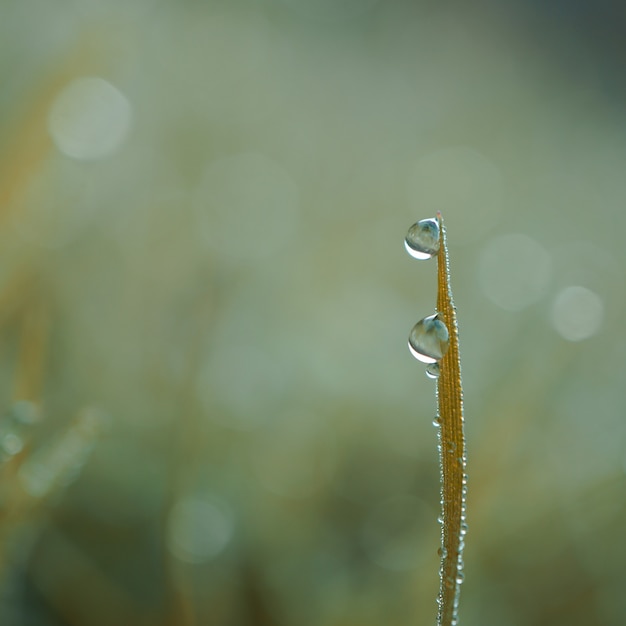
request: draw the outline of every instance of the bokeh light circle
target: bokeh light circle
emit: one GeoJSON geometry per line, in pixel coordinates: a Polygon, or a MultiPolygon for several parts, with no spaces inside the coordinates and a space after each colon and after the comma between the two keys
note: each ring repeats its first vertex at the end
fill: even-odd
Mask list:
{"type": "Polygon", "coordinates": [[[589,338],[598,332],[602,324],[604,316],[604,304],[600,297],[592,291],[582,286],[570,286],[560,291],[553,302],[551,318],[554,327],[563,338],[569,341],[576,342],[589,338]]]}
{"type": "Polygon", "coordinates": [[[167,544],[172,554],[182,561],[190,563],[202,563],[215,557],[224,550],[232,538],[234,531],[234,519],[231,511],[225,504],[212,498],[190,497],[179,500],[169,514],[167,544]]]}
{"type": "Polygon", "coordinates": [[[113,85],[99,77],[87,77],[76,79],[67,85],[58,95],[51,106],[48,117],[48,129],[59,151],[67,156],[80,160],[91,160],[109,156],[118,150],[126,139],[131,126],[132,110],[128,99],[113,85]]]}
{"type": "Polygon", "coordinates": [[[483,292],[492,303],[507,311],[521,311],[536,302],[545,292],[550,282],[552,271],[552,261],[548,252],[535,240],[525,234],[511,234],[498,237],[489,242],[483,251],[480,261],[478,278],[483,292]]]}

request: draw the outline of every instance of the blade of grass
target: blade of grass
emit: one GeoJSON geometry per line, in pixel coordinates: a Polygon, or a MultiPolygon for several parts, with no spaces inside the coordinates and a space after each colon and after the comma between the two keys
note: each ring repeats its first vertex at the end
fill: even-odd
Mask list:
{"type": "Polygon", "coordinates": [[[440,250],[438,254],[438,282],[437,311],[441,314],[449,332],[449,348],[440,363],[440,374],[437,387],[438,423],[441,479],[442,531],[439,606],[437,626],[454,626],[458,620],[457,616],[460,587],[463,576],[463,552],[465,531],[466,467],[463,409],[463,400],[457,319],[450,283],[449,260],[445,227],[440,213],[436,214],[440,224],[440,250]]]}

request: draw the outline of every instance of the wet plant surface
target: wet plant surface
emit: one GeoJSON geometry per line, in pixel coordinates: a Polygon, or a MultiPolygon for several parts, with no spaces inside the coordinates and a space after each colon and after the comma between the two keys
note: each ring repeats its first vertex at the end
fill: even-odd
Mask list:
{"type": "Polygon", "coordinates": [[[426,373],[428,377],[437,380],[437,416],[433,422],[438,430],[438,445],[441,480],[441,516],[437,519],[441,525],[442,538],[439,553],[441,560],[437,623],[442,626],[455,626],[458,622],[460,587],[464,580],[464,568],[463,553],[468,526],[466,520],[467,494],[467,484],[463,405],[463,394],[456,310],[452,296],[450,271],[446,232],[441,214],[437,218],[423,220],[411,227],[405,241],[407,252],[416,259],[426,260],[437,257],[437,313],[421,320],[411,331],[409,338],[409,350],[416,359],[426,363],[426,373]]]}

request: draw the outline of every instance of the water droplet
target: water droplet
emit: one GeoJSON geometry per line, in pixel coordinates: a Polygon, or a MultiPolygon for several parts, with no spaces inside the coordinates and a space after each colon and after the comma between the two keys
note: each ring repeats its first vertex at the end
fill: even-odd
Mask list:
{"type": "Polygon", "coordinates": [[[439,378],[440,374],[440,366],[438,362],[430,363],[426,366],[425,372],[427,377],[435,380],[439,378]]]}
{"type": "Polygon", "coordinates": [[[462,584],[464,580],[464,573],[460,571],[457,572],[456,580],[457,584],[462,584]]]}
{"type": "Polygon", "coordinates": [[[449,335],[447,327],[438,314],[435,314],[424,318],[417,323],[413,328],[409,336],[409,349],[415,358],[427,364],[435,363],[441,359],[447,351],[449,344],[449,335]]]}
{"type": "Polygon", "coordinates": [[[438,220],[435,218],[429,218],[420,221],[412,225],[408,231],[405,240],[405,247],[408,253],[413,257],[417,259],[424,260],[430,259],[438,253],[439,249],[440,229],[438,220]]]}

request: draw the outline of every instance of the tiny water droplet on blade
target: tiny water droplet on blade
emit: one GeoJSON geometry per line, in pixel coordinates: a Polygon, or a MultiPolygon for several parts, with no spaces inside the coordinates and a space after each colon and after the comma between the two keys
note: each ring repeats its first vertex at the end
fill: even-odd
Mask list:
{"type": "Polygon", "coordinates": [[[438,362],[430,363],[426,366],[425,372],[427,377],[435,380],[439,378],[440,374],[440,366],[438,362]]]}
{"type": "Polygon", "coordinates": [[[424,318],[417,323],[410,332],[408,345],[411,353],[416,359],[428,364],[433,364],[442,359],[449,347],[449,333],[445,324],[440,318],[439,314],[435,314],[424,318]]]}
{"type": "Polygon", "coordinates": [[[440,228],[437,218],[429,218],[417,222],[410,227],[405,238],[405,247],[408,253],[414,258],[421,260],[428,260],[437,254],[439,250],[440,228]]]}

